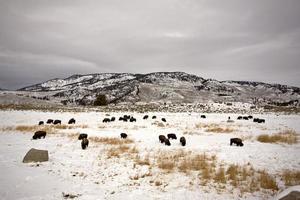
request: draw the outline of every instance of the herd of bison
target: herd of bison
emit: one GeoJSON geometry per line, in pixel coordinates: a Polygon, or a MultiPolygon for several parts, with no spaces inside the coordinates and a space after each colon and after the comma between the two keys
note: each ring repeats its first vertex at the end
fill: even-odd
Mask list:
{"type": "MultiPolygon", "coordinates": [[[[171,144],[170,140],[177,140],[177,136],[173,133],[170,133],[166,135],[168,136],[163,135],[159,135],[158,140],[159,138],[159,142],[164,144],[167,146],[171,146],[171,144]]],[[[86,149],[88,146],[89,142],[88,138],[88,134],[84,133],[80,133],[77,140],[81,140],[81,145],[82,149],[86,149]]],[[[237,120],[249,120],[253,119],[253,122],[260,123],[265,123],[265,119],[256,118],[252,118],[254,117],[250,115],[247,116],[239,116],[238,115],[237,120]]],[[[124,115],[120,117],[119,116],[119,121],[128,122],[134,122],[138,121],[132,116],[128,115],[124,115]]],[[[46,136],[46,131],[36,131],[33,136],[32,139],[38,139],[45,138],[46,136]]],[[[234,144],[237,146],[242,146],[244,145],[241,138],[231,138],[230,141],[230,145],[234,144]]],[[[46,122],[46,124],[61,124],[61,120],[57,120],[49,119],[46,122]]],[[[104,118],[102,122],[105,123],[113,122],[117,119],[114,117],[110,117],[112,118],[104,118]]],[[[186,138],[182,136],[183,137],[180,137],[179,141],[182,146],[186,146],[186,138]]],[[[72,117],[68,122],[68,124],[75,124],[76,120],[72,117]]],[[[120,136],[121,138],[126,139],[128,135],[125,133],[121,133],[120,136]]],[[[150,117],[146,114],[143,118],[143,120],[146,120],[150,117]]],[[[44,125],[44,121],[39,121],[38,125],[44,125]]],[[[167,121],[165,118],[161,118],[162,123],[167,121]]],[[[201,115],[200,117],[205,119],[207,115],[201,115]]],[[[152,115],[152,119],[157,119],[157,117],[152,115]]],[[[230,120],[230,117],[227,118],[230,120]]]]}

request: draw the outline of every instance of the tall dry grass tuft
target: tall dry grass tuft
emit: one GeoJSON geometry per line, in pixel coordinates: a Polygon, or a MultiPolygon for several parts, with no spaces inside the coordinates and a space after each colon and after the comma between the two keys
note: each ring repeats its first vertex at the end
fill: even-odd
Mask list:
{"type": "Polygon", "coordinates": [[[260,171],[259,174],[260,174],[259,179],[260,187],[264,189],[268,189],[276,191],[278,190],[278,188],[275,178],[274,178],[264,170],[262,171],[260,171]]]}
{"type": "Polygon", "coordinates": [[[290,130],[286,130],[275,134],[270,135],[264,134],[258,136],[257,139],[259,142],[268,143],[281,143],[292,144],[296,144],[298,142],[297,137],[297,133],[294,131],[290,130]]]}
{"type": "Polygon", "coordinates": [[[220,126],[220,124],[212,123],[207,124],[201,123],[199,123],[195,125],[195,128],[198,129],[205,129],[206,132],[219,133],[230,133],[234,131],[236,130],[234,129],[233,128],[229,126],[225,126],[225,127],[220,126]]]}
{"type": "Polygon", "coordinates": [[[282,174],[282,176],[286,186],[289,186],[300,185],[300,172],[299,170],[295,171],[288,170],[284,170],[282,174]]]}
{"type": "Polygon", "coordinates": [[[223,167],[219,168],[215,175],[214,180],[216,183],[220,183],[225,184],[226,182],[225,171],[223,167]]]}

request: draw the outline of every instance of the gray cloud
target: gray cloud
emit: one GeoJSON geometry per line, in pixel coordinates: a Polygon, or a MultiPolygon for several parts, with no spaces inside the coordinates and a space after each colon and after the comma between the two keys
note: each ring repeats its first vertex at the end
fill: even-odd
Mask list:
{"type": "Polygon", "coordinates": [[[143,73],[157,71],[184,71],[208,78],[215,78],[221,80],[247,80],[271,82],[300,86],[300,72],[299,68],[300,54],[300,2],[296,0],[262,0],[243,1],[231,0],[227,1],[205,0],[154,0],[150,1],[138,0],[111,0],[77,1],[69,0],[61,1],[55,0],[43,1],[29,0],[24,1],[8,0],[0,0],[0,87],[14,89],[53,78],[68,76],[77,73],[124,72],[143,73]]]}

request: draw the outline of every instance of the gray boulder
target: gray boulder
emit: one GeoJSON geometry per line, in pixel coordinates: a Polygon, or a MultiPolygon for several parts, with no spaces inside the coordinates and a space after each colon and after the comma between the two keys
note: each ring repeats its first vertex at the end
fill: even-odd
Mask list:
{"type": "Polygon", "coordinates": [[[44,162],[49,160],[48,151],[46,150],[40,150],[32,148],[32,149],[29,150],[23,159],[23,163],[36,162],[44,162]]]}
{"type": "Polygon", "coordinates": [[[300,192],[298,191],[293,191],[291,192],[285,196],[279,199],[280,200],[300,200],[300,192]]]}

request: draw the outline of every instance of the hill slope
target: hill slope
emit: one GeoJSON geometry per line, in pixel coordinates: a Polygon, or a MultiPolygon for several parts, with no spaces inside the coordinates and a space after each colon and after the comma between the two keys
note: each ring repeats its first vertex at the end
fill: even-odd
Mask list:
{"type": "Polygon", "coordinates": [[[188,103],[214,101],[218,102],[223,101],[229,102],[268,103],[272,103],[299,104],[300,94],[300,88],[277,84],[270,84],[259,82],[235,81],[219,81],[211,79],[207,79],[194,75],[181,72],[155,72],[157,73],[141,74],[119,73],[110,73],[79,75],[74,75],[64,79],[54,79],[38,84],[22,88],[18,91],[24,91],[35,92],[34,94],[43,98],[60,100],[65,103],[89,104],[95,100],[97,94],[105,94],[111,103],[128,102],[159,102],[188,103]]]}

